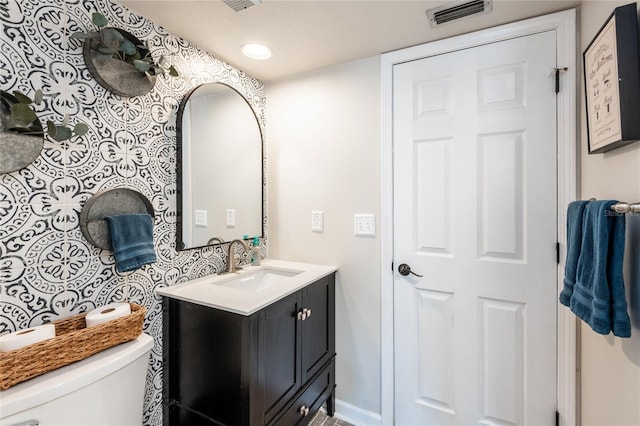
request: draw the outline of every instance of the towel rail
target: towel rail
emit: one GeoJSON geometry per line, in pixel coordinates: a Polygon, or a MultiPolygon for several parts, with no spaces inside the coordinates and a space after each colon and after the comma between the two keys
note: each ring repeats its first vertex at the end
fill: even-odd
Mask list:
{"type": "Polygon", "coordinates": [[[619,202],[610,207],[612,209],[618,213],[624,213],[622,214],[631,213],[640,213],[640,202],[632,204],[624,202],[619,202]]]}

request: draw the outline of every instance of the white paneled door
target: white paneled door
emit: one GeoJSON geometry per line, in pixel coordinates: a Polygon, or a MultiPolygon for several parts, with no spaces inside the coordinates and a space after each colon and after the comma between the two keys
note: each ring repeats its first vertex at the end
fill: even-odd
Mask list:
{"type": "Polygon", "coordinates": [[[549,31],[395,65],[393,70],[394,268],[394,305],[395,413],[396,425],[550,425],[554,422],[556,399],[556,249],[557,235],[556,96],[555,91],[556,31],[549,31]]]}

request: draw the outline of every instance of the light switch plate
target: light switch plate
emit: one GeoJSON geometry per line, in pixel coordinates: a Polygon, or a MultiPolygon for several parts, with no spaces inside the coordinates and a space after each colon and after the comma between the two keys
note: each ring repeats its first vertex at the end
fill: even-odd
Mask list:
{"type": "Polygon", "coordinates": [[[324,219],[323,217],[324,215],[323,211],[312,211],[311,220],[311,228],[313,232],[323,232],[324,228],[324,219]]]}
{"type": "Polygon", "coordinates": [[[227,209],[226,212],[226,226],[229,227],[235,227],[236,223],[235,222],[235,209],[227,209]]]}
{"type": "Polygon", "coordinates": [[[194,219],[195,225],[198,226],[206,227],[208,222],[207,217],[207,210],[195,210],[194,213],[195,218],[194,219]]]}
{"type": "Polygon", "coordinates": [[[356,236],[375,236],[375,214],[354,214],[354,232],[356,236]]]}

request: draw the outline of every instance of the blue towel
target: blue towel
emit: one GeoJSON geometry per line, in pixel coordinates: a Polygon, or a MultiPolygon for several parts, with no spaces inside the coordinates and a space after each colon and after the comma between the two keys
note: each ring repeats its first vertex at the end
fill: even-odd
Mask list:
{"type": "Polygon", "coordinates": [[[573,293],[573,289],[576,279],[578,261],[581,251],[583,222],[584,210],[589,201],[574,201],[569,204],[567,211],[567,256],[565,264],[565,276],[563,282],[563,289],[559,297],[560,303],[566,306],[570,306],[570,300],[573,293]]]}
{"type": "Polygon", "coordinates": [[[148,214],[124,214],[104,217],[108,224],[114,256],[116,261],[116,269],[120,272],[130,271],[138,268],[146,264],[156,262],[156,256],[153,243],[153,218],[148,214]]]}
{"type": "Polygon", "coordinates": [[[584,210],[582,236],[582,242],[576,272],[576,280],[570,300],[571,311],[588,324],[598,333],[606,335],[613,331],[614,335],[621,337],[630,337],[631,332],[630,321],[627,311],[622,271],[625,237],[625,218],[609,209],[616,201],[590,201],[584,210]]]}

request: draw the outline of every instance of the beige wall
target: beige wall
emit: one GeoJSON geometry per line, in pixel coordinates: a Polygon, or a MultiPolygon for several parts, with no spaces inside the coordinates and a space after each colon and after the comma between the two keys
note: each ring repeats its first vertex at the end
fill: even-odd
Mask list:
{"type": "Polygon", "coordinates": [[[339,269],[336,291],[337,398],[360,409],[380,414],[380,257],[379,253],[380,153],[380,80],[378,58],[370,58],[267,84],[268,189],[269,258],[337,265],[339,269]],[[355,237],[352,216],[357,213],[375,213],[378,227],[376,237],[355,237]],[[311,232],[311,213],[314,209],[324,211],[324,233],[311,232]]]}
{"type": "MultiPolygon", "coordinates": [[[[380,413],[380,281],[379,270],[380,134],[379,63],[375,57],[318,71],[268,84],[267,132],[269,167],[269,196],[268,201],[269,257],[332,264],[340,268],[337,291],[337,370],[339,399],[373,413],[380,413]],[[378,225],[376,238],[360,238],[353,235],[353,213],[375,213],[378,225]],[[315,233],[310,230],[311,210],[323,210],[325,214],[325,233],[315,233]]],[[[582,425],[640,425],[640,273],[640,215],[627,217],[628,228],[625,273],[630,313],[634,326],[631,339],[623,339],[600,335],[581,325],[582,425]]],[[[581,103],[580,180],[582,197],[615,198],[631,202],[640,201],[640,142],[605,154],[587,155],[586,150],[586,132],[584,107],[581,103]]],[[[586,2],[580,7],[581,33],[581,53],[614,8],[627,2],[608,1],[586,2]]]]}
{"type": "MultiPolygon", "coordinates": [[[[629,309],[633,325],[632,338],[624,339],[596,334],[587,326],[580,324],[581,337],[582,425],[640,425],[640,215],[627,217],[627,245],[625,255],[625,280],[629,309]]],[[[581,142],[581,198],[616,199],[632,202],[640,202],[640,142],[603,154],[587,155],[587,146],[584,104],[582,104],[581,142]]],[[[615,7],[629,3],[628,1],[584,1],[581,7],[581,53],[585,48],[615,7]]],[[[583,86],[581,101],[585,98],[583,86]]]]}

